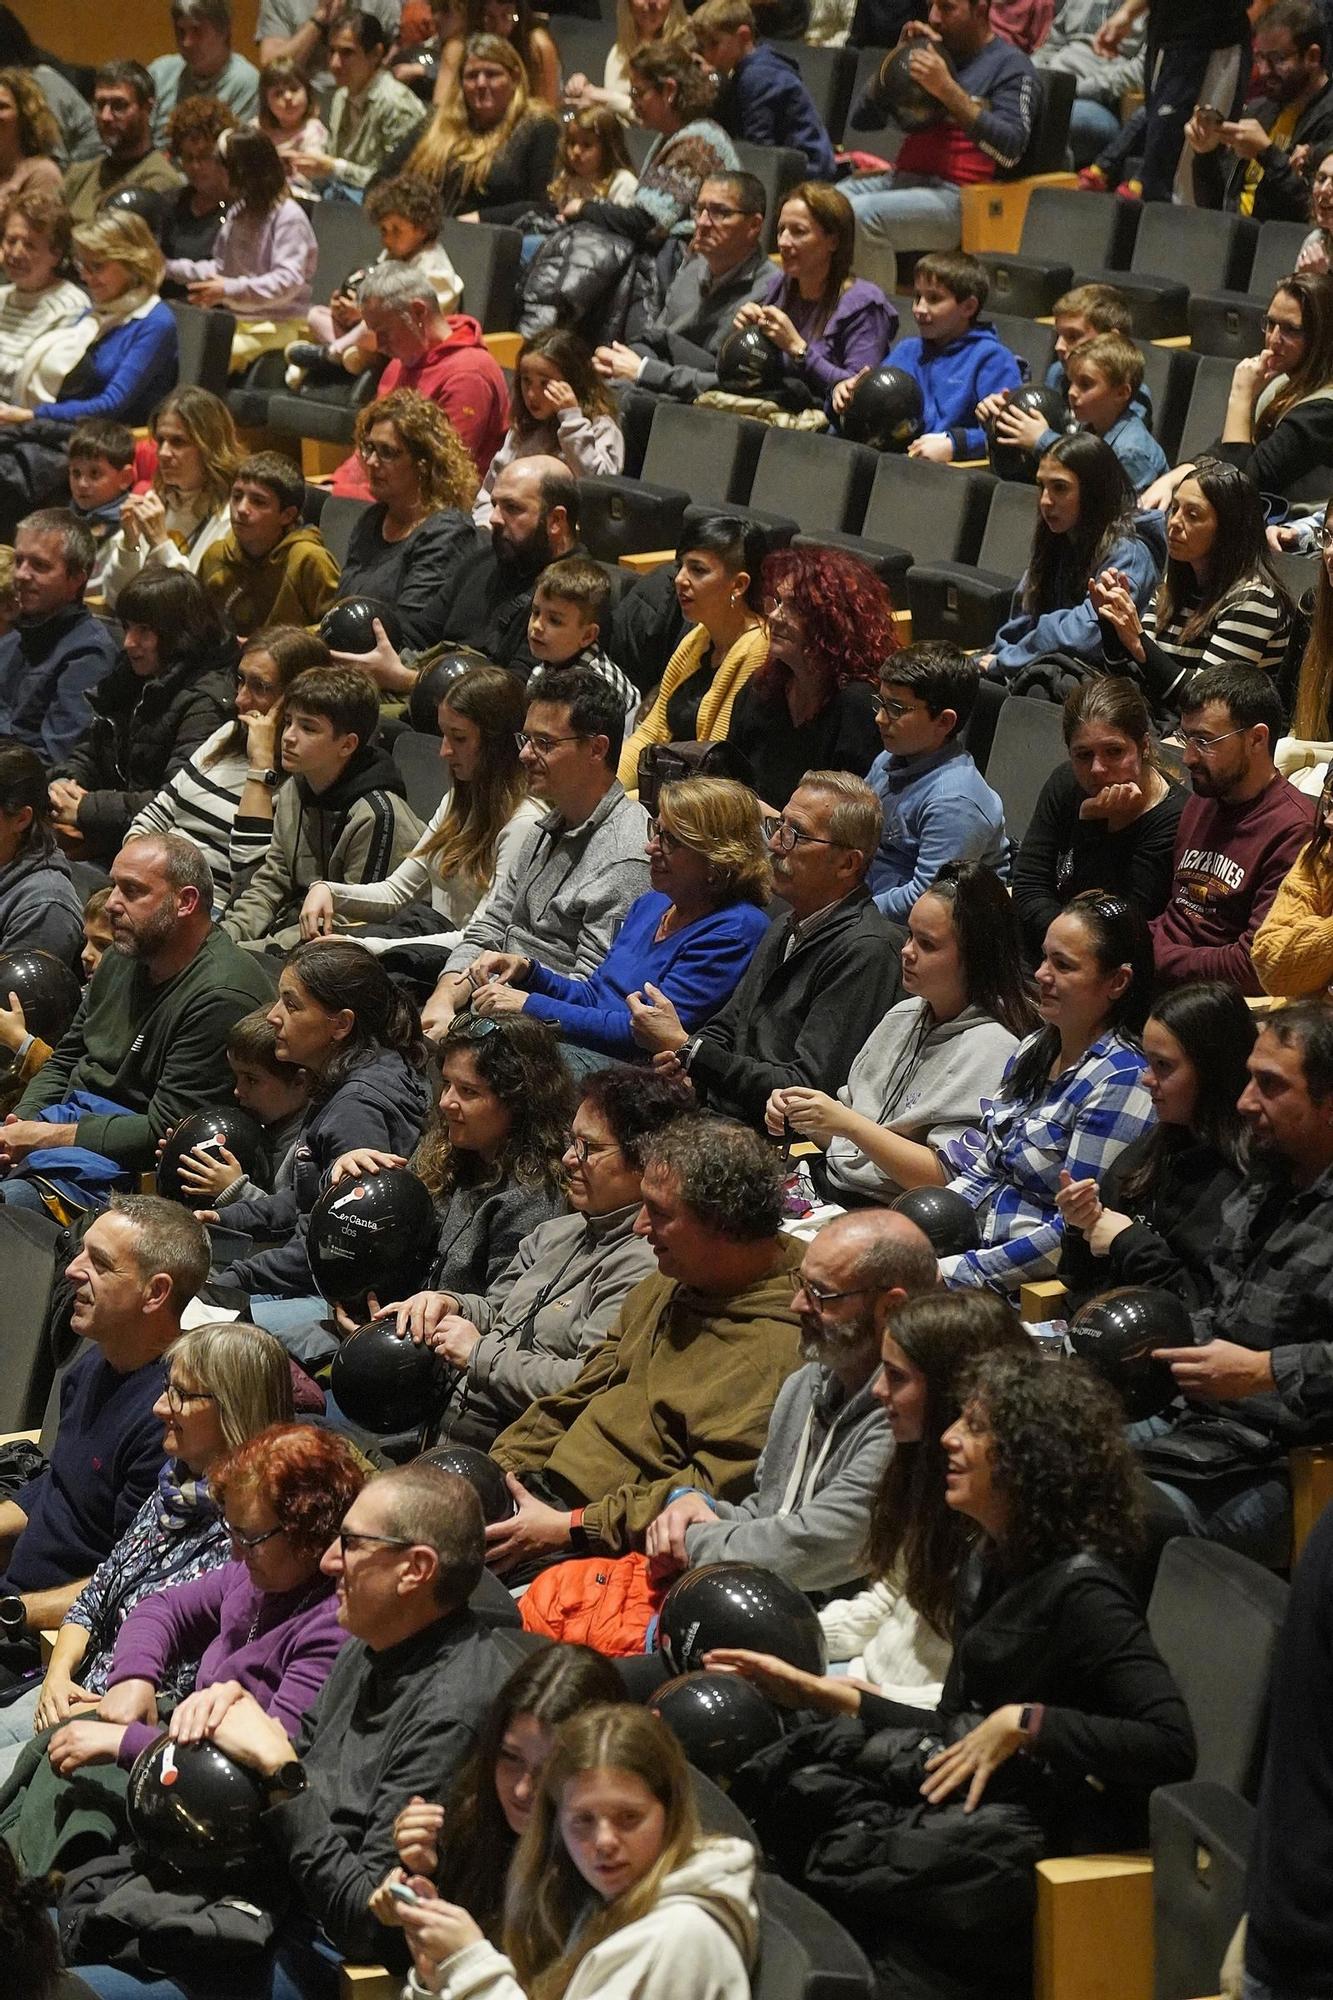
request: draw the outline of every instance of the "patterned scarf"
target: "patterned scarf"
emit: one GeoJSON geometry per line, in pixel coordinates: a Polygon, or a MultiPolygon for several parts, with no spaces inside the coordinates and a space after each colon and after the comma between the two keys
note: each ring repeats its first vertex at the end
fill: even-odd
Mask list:
{"type": "Polygon", "coordinates": [[[200,1529],[218,1512],[210,1496],[206,1476],[193,1477],[180,1461],[167,1460],[159,1470],[156,1500],[157,1523],[164,1534],[200,1529]]]}

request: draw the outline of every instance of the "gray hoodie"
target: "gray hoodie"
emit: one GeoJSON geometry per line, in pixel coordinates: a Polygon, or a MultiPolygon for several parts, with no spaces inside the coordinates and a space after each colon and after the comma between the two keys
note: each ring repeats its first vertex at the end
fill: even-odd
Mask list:
{"type": "MultiPolygon", "coordinates": [[[[51,840],[49,853],[31,842],[8,866],[0,869],[0,951],[8,953],[24,949],[39,949],[50,953],[70,968],[76,964],[83,942],[81,901],[74,887],[69,864],[51,840]]],[[[7,1004],[7,995],[0,995],[0,1000],[7,1004]]]]}

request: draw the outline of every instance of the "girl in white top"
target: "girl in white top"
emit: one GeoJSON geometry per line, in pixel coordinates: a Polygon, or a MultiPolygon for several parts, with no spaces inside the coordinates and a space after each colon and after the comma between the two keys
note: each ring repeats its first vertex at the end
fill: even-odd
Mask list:
{"type": "Polygon", "coordinates": [[[562,460],[575,477],[618,475],[624,463],[624,440],[604,386],[593,370],[591,350],[582,337],[558,326],[528,338],[519,353],[513,381],[510,428],[491,462],[473,507],[473,521],[481,529],[490,525],[491,494],[501,470],[523,456],[552,456],[562,460]]]}
{"type": "Polygon", "coordinates": [[[490,1944],[465,1910],[441,1900],[427,1878],[413,1875],[406,1883],[423,1901],[401,1906],[401,1921],[415,1961],[404,2000],[439,1994],[443,2000],[696,2000],[749,2000],[759,1917],[753,1893],[756,1853],[744,1839],[703,1839],[684,1753],[666,1725],[645,1708],[621,1704],[590,1709],[562,1725],[542,1774],[539,1798],[516,1854],[507,1885],[503,1952],[490,1944]]]}
{"type": "MultiPolygon", "coordinates": [[[[442,918],[441,933],[412,943],[452,944],[475,913],[506,884],[529,833],[546,808],[528,795],[516,739],[526,712],[526,695],[513,674],[489,664],[469,668],[450,684],[438,710],[442,756],[454,783],[413,850],[386,880],[368,883],[315,882],[307,892],[300,919],[302,938],[333,934],[337,929],[387,920],[409,903],[427,896],[442,918]]],[[[359,936],[359,941],[375,952],[387,950],[402,940],[359,936]]]]}
{"type": "Polygon", "coordinates": [[[181,568],[197,574],[204,554],[230,530],[229,499],[233,476],[243,454],[230,411],[220,399],[207,390],[187,384],[169,393],[154,413],[151,426],[158,454],[152,486],[146,493],[127,496],[122,509],[120,528],[110,541],[100,577],[107,608],[113,609],[121,590],[147,567],[181,568]]]}
{"type": "Polygon", "coordinates": [[[606,104],[620,119],[633,122],[628,60],[635,47],[665,35],[679,35],[688,24],[683,0],[616,0],[616,39],[606,59],[603,82],[600,88],[580,71],[565,81],[565,102],[576,107],[598,104],[606,104]]]}

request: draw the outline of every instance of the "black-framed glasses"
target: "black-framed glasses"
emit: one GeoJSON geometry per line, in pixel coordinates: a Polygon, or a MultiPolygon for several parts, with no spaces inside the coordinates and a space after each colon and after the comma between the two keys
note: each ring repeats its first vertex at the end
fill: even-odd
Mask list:
{"type": "Polygon", "coordinates": [[[914,701],[906,703],[877,694],[872,697],[875,712],[886,716],[893,721],[900,720],[920,705],[914,701]]]}
{"type": "Polygon", "coordinates": [[[519,731],[514,736],[520,753],[526,748],[532,748],[536,754],[544,757],[549,755],[552,749],[562,744],[586,740],[586,732],[562,736],[555,736],[519,731]]]}
{"type": "Polygon", "coordinates": [[[828,1288],[811,1281],[802,1274],[798,1273],[798,1291],[804,1292],[820,1310],[838,1299],[867,1295],[876,1288],[869,1286],[863,1286],[838,1290],[828,1288]]]}
{"type": "Polygon", "coordinates": [[[660,815],[649,818],[647,825],[647,836],[650,841],[655,841],[664,857],[668,857],[688,844],[667,829],[660,815]]]}
{"type": "Polygon", "coordinates": [[[186,1405],[204,1402],[216,1402],[220,1400],[217,1394],[195,1389],[183,1389],[173,1382],[167,1381],[165,1388],[165,1396],[169,1410],[174,1417],[182,1415],[186,1405]]]}
{"type": "Polygon", "coordinates": [[[235,1547],[248,1553],[253,1551],[275,1537],[285,1532],[281,1525],[257,1535],[248,1535],[224,1519],[222,1523],[224,1530],[235,1547]]]}
{"type": "Polygon", "coordinates": [[[380,1546],[400,1548],[409,1548],[415,1545],[410,1539],[391,1537],[358,1531],[349,1531],[344,1529],[339,1531],[336,1538],[342,1558],[346,1560],[352,1546],[356,1544],[375,1544],[380,1546]]]}
{"type": "Polygon", "coordinates": [[[696,202],[691,211],[692,216],[695,221],[707,219],[721,221],[732,219],[748,212],[738,207],[715,202],[702,202],[696,202]]]}
{"type": "Polygon", "coordinates": [[[585,1165],[592,1156],[621,1150],[615,1143],[592,1144],[585,1136],[572,1133],[566,1135],[565,1152],[572,1153],[579,1165],[585,1165]]]}
{"type": "Polygon", "coordinates": [[[1233,737],[1246,733],[1248,724],[1213,736],[1202,732],[1182,732],[1182,742],[1185,747],[1192,747],[1199,755],[1208,755],[1216,746],[1233,737]]]}
{"type": "Polygon", "coordinates": [[[783,816],[766,816],[762,822],[764,834],[771,846],[782,852],[790,852],[799,844],[817,844],[845,848],[846,844],[826,837],[816,836],[797,826],[783,816]]]}
{"type": "Polygon", "coordinates": [[[386,464],[392,464],[408,455],[403,446],[378,443],[368,438],[358,446],[359,455],[365,460],[377,460],[386,464]]]}

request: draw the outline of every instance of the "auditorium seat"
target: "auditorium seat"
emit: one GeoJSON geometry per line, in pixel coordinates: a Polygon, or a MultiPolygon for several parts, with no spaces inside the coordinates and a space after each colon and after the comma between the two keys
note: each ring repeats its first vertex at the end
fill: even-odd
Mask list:
{"type": "Polygon", "coordinates": [[[1166,203],[1144,204],[1127,270],[1079,265],[1074,283],[1104,282],[1113,285],[1129,300],[1138,341],[1186,335],[1189,297],[1194,292],[1244,288],[1248,280],[1258,228],[1251,219],[1220,210],[1181,207],[1166,203]]]}
{"type": "Polygon", "coordinates": [[[1121,200],[1112,194],[1093,194],[1077,189],[1041,187],[1032,191],[1024,219],[1019,249],[1014,253],[982,252],[979,257],[990,278],[990,307],[1009,315],[1039,318],[1052,313],[1056,299],[1071,285],[1074,270],[1092,263],[1110,268],[1128,268],[1142,204],[1121,200]]]}
{"type": "Polygon", "coordinates": [[[1026,567],[1037,513],[1036,486],[998,483],[993,491],[976,566],[946,560],[916,565],[908,573],[908,590],[914,639],[947,639],[967,650],[989,646],[1008,612],[1014,588],[1026,567]]]}

